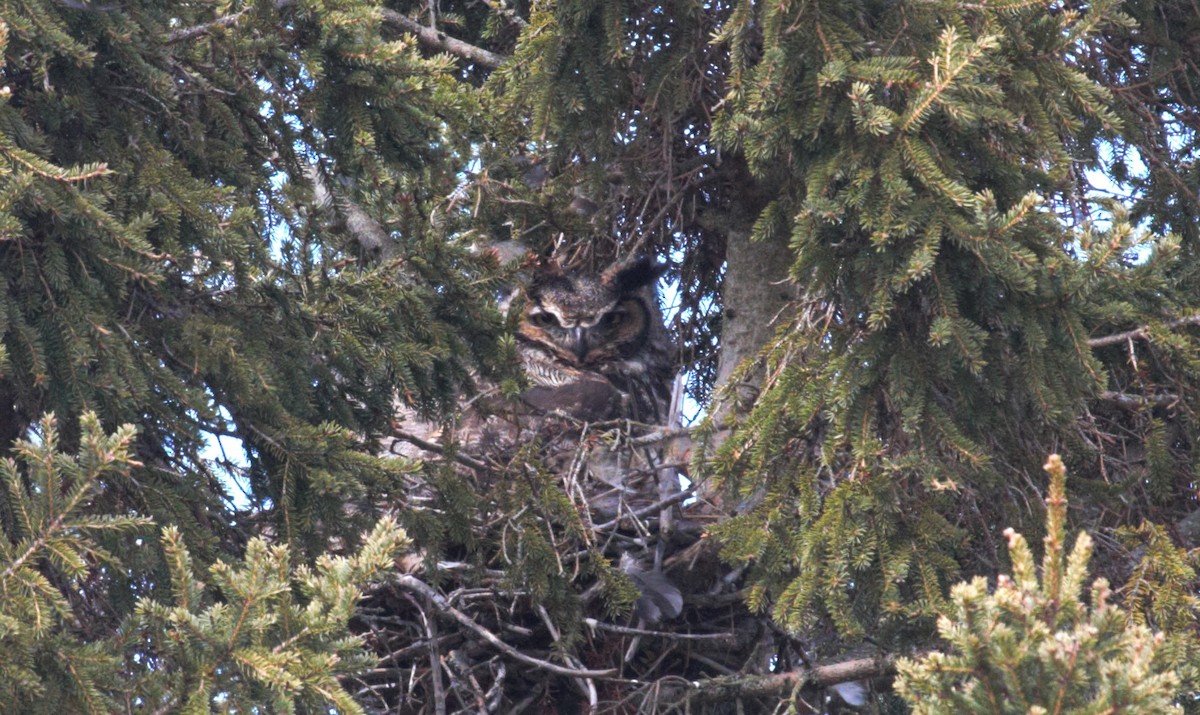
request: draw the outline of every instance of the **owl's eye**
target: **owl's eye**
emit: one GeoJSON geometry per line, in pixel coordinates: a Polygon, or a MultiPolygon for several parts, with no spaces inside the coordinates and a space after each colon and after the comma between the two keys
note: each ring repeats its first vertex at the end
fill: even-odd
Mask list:
{"type": "Polygon", "coordinates": [[[621,324],[628,317],[626,311],[622,310],[614,310],[606,313],[602,316],[598,324],[603,327],[614,327],[621,324]]]}
{"type": "Polygon", "coordinates": [[[533,313],[528,316],[530,323],[538,327],[550,327],[558,325],[558,320],[552,313],[544,312],[540,312],[536,313],[533,313]]]}

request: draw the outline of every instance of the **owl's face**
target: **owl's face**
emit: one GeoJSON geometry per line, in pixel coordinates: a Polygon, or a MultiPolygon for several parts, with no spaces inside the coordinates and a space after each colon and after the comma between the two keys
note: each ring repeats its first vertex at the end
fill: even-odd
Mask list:
{"type": "Polygon", "coordinates": [[[654,301],[654,284],[663,269],[649,259],[638,259],[615,267],[599,275],[578,275],[553,268],[545,270],[535,278],[528,290],[524,316],[520,329],[520,334],[567,364],[579,368],[594,368],[632,356],[644,346],[653,327],[656,313],[648,301],[654,301]]]}

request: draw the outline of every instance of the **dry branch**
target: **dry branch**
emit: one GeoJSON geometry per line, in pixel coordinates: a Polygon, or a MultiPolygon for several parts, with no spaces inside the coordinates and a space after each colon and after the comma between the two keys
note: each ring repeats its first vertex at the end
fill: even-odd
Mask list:
{"type": "Polygon", "coordinates": [[[421,24],[396,11],[385,8],[382,10],[384,21],[388,24],[413,34],[422,45],[434,50],[453,54],[490,69],[496,69],[507,59],[500,55],[449,36],[439,30],[421,24]]]}
{"type": "Polygon", "coordinates": [[[895,656],[886,656],[878,658],[863,658],[768,675],[733,675],[692,682],[685,686],[670,686],[662,688],[663,697],[685,698],[694,702],[707,702],[759,697],[777,697],[804,685],[830,686],[851,681],[866,680],[892,674],[895,669],[895,656]]]}
{"type": "MultiPolygon", "coordinates": [[[[442,446],[424,439],[393,426],[391,436],[398,440],[409,443],[421,449],[437,455],[445,456],[447,451],[442,446]]],[[[458,452],[454,452],[453,457],[456,462],[476,471],[483,471],[487,469],[487,465],[472,456],[458,452]]]]}
{"type": "Polygon", "coordinates": [[[669,640],[718,641],[727,641],[732,642],[737,640],[738,636],[732,632],[705,633],[701,634],[681,632],[654,630],[622,626],[608,623],[590,617],[584,619],[583,623],[592,629],[627,635],[656,637],[669,640]]]}
{"type": "Polygon", "coordinates": [[[1104,391],[1098,396],[1102,400],[1113,402],[1118,406],[1127,409],[1139,409],[1157,406],[1168,407],[1180,402],[1180,396],[1175,394],[1138,395],[1113,391],[1104,391]]]}
{"type": "Polygon", "coordinates": [[[424,597],[441,613],[449,616],[462,625],[479,636],[486,642],[509,657],[532,667],[559,675],[575,678],[604,678],[616,676],[617,671],[612,669],[594,670],[565,667],[526,655],[509,645],[469,616],[450,605],[449,601],[438,591],[411,575],[403,574],[396,577],[394,583],[404,589],[424,597]]]}
{"type": "MultiPolygon", "coordinates": [[[[423,46],[436,51],[452,54],[489,69],[496,69],[506,60],[504,56],[449,36],[433,27],[425,26],[394,10],[382,8],[382,17],[385,23],[393,28],[413,34],[423,46]]],[[[210,34],[214,30],[235,25],[248,10],[241,11],[190,27],[177,29],[167,34],[165,38],[166,44],[174,44],[210,34]]],[[[275,9],[283,9],[294,5],[296,0],[276,0],[275,9]]]]}
{"type": "MultiPolygon", "coordinates": [[[[1150,332],[1150,326],[1141,326],[1131,330],[1115,334],[1093,338],[1087,341],[1089,347],[1095,348],[1108,346],[1134,340],[1140,340],[1149,338],[1150,332]]],[[[1200,315],[1192,315],[1177,320],[1165,322],[1164,326],[1171,330],[1176,330],[1184,327],[1200,325],[1200,315]]]]}
{"type": "Polygon", "coordinates": [[[606,522],[594,525],[592,529],[597,532],[604,531],[619,526],[623,521],[633,518],[639,518],[651,515],[656,512],[684,501],[694,495],[694,489],[690,488],[678,492],[664,499],[644,507],[634,510],[621,513],[614,518],[606,522]]]}

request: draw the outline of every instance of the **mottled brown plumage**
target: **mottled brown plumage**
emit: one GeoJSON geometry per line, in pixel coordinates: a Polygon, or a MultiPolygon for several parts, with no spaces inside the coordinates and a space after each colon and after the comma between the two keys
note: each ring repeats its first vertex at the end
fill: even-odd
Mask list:
{"type": "Polygon", "coordinates": [[[671,344],[661,318],[655,287],[663,267],[644,257],[616,265],[599,275],[565,272],[552,265],[541,270],[533,279],[524,294],[522,322],[518,334],[518,346],[526,374],[533,386],[529,394],[538,398],[540,408],[549,406],[574,415],[580,409],[591,419],[622,417],[656,425],[666,420],[672,377],[671,344]],[[579,395],[586,394],[592,404],[579,404],[579,395]],[[615,393],[606,396],[601,386],[606,383],[615,393]],[[611,402],[606,410],[598,409],[611,402]]]}
{"type": "Polygon", "coordinates": [[[652,503],[664,497],[657,482],[660,459],[655,445],[633,448],[626,440],[667,422],[673,376],[671,343],[661,318],[655,287],[664,267],[643,258],[621,263],[600,274],[566,272],[553,265],[540,269],[508,303],[508,309],[522,311],[516,339],[518,354],[529,385],[516,401],[500,397],[494,387],[465,404],[453,425],[431,425],[413,417],[410,410],[397,410],[397,440],[388,447],[393,454],[415,457],[428,455],[430,444],[453,442],[460,462],[467,456],[477,463],[502,465],[526,445],[537,443],[543,466],[560,473],[572,496],[579,495],[589,508],[606,520],[622,510],[652,503]],[[613,420],[629,420],[636,424],[605,425],[601,430],[583,423],[601,423],[613,420]]]}

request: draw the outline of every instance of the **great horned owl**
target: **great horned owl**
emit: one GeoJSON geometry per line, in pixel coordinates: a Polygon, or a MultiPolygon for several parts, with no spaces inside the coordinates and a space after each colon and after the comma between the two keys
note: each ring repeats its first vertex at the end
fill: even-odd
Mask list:
{"type": "Polygon", "coordinates": [[[516,337],[518,354],[530,385],[516,401],[496,397],[495,388],[466,403],[448,433],[441,426],[424,423],[402,407],[397,410],[397,438],[388,448],[389,453],[410,457],[428,456],[430,446],[451,437],[460,459],[474,455],[501,462],[515,453],[518,447],[539,440],[545,465],[561,474],[565,483],[575,484],[589,507],[607,519],[629,505],[653,503],[663,497],[655,481],[661,461],[654,446],[633,449],[626,438],[666,425],[673,381],[671,340],[662,322],[655,286],[665,267],[648,258],[638,258],[617,264],[598,275],[563,270],[555,264],[541,267],[525,287],[509,300],[507,308],[522,311],[516,337]],[[599,434],[584,424],[618,419],[637,423],[617,429],[610,425],[599,434]]]}
{"type": "MultiPolygon", "coordinates": [[[[545,416],[563,415],[585,422],[626,418],[649,426],[663,426],[668,416],[673,377],[671,340],[662,322],[655,285],[666,267],[648,258],[637,258],[614,265],[599,275],[563,270],[555,262],[539,268],[525,287],[504,301],[503,310],[518,306],[521,312],[516,338],[518,356],[530,384],[516,405],[496,397],[496,386],[485,387],[479,397],[466,402],[450,434],[461,448],[506,451],[509,446],[527,441],[527,432],[539,430],[544,423],[528,407],[545,416]]],[[[398,403],[395,422],[400,442],[390,442],[386,451],[399,456],[419,457],[428,454],[428,446],[447,437],[442,425],[422,421],[412,410],[398,403]]]]}
{"type": "MultiPolygon", "coordinates": [[[[671,364],[671,341],[663,325],[655,284],[665,268],[648,258],[639,258],[616,265],[598,275],[564,272],[553,264],[536,275],[526,290],[521,324],[517,335],[518,350],[531,386],[522,396],[524,401],[543,411],[565,413],[579,420],[622,418],[659,427],[668,421],[674,371],[671,364]]],[[[662,470],[659,449],[635,449],[619,444],[612,448],[598,447],[589,451],[585,460],[571,460],[586,475],[588,508],[606,519],[679,492],[679,481],[673,470],[662,470]]],[[[641,622],[651,624],[680,615],[683,601],[680,591],[661,570],[661,547],[653,565],[642,565],[629,551],[622,554],[619,565],[641,593],[635,604],[641,622]]]]}
{"type": "MultiPolygon", "coordinates": [[[[637,445],[637,439],[667,424],[673,383],[672,344],[662,320],[655,286],[665,267],[646,257],[619,263],[599,274],[565,271],[554,264],[541,267],[503,308],[521,311],[516,338],[518,355],[530,386],[515,400],[499,396],[495,386],[465,403],[453,425],[426,425],[402,408],[398,410],[396,436],[388,451],[401,456],[428,458],[449,452],[442,445],[453,442],[455,458],[488,488],[495,475],[509,474],[509,459],[529,460],[522,448],[536,444],[535,457],[547,473],[556,475],[565,495],[621,550],[646,548],[671,519],[672,497],[680,492],[680,482],[672,467],[665,466],[658,441],[637,445]],[[621,424],[594,425],[605,420],[622,420],[621,424]]],[[[678,616],[684,599],[661,569],[661,548],[650,562],[624,552],[620,567],[642,594],[636,602],[638,616],[648,623],[678,616]]]]}
{"type": "Polygon", "coordinates": [[[654,285],[665,268],[648,258],[638,258],[615,265],[599,275],[565,272],[554,265],[541,269],[525,291],[522,320],[517,337],[519,353],[531,386],[524,399],[539,409],[560,411],[582,419],[626,418],[649,424],[662,424],[667,417],[673,375],[670,339],[663,325],[654,285]]]}

